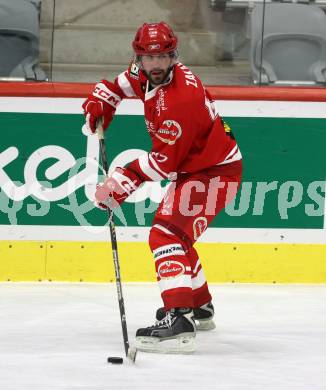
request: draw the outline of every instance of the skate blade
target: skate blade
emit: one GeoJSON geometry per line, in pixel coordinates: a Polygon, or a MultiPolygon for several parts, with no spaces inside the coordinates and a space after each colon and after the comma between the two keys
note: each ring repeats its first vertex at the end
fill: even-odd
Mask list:
{"type": "Polygon", "coordinates": [[[192,334],[182,334],[176,338],[172,338],[160,339],[156,337],[136,337],[136,346],[137,350],[144,352],[158,353],[173,354],[190,354],[194,352],[195,348],[195,336],[192,334]]]}
{"type": "Polygon", "coordinates": [[[212,319],[206,320],[197,320],[197,319],[195,320],[196,326],[196,330],[201,331],[207,331],[212,330],[216,328],[216,326],[213,320],[212,319]]]}

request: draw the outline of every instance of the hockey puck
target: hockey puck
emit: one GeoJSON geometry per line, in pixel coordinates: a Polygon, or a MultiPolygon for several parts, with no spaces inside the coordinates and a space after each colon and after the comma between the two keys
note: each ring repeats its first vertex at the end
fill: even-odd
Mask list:
{"type": "Polygon", "coordinates": [[[122,364],[123,362],[123,358],[121,357],[108,357],[107,362],[113,364],[122,364]]]}

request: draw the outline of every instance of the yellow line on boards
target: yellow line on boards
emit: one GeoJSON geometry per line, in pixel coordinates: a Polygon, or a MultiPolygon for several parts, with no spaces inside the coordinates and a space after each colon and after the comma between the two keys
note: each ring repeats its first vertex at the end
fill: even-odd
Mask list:
{"type": "MultiPolygon", "coordinates": [[[[272,283],[326,283],[326,245],[308,244],[247,244],[197,243],[196,247],[208,281],[217,283],[226,282],[272,283]]],[[[111,244],[102,242],[24,241],[0,241],[0,281],[41,281],[46,280],[57,281],[114,282],[114,272],[111,248],[111,244]]],[[[139,242],[119,242],[119,252],[122,280],[126,282],[155,282],[154,262],[147,243],[139,242]]]]}

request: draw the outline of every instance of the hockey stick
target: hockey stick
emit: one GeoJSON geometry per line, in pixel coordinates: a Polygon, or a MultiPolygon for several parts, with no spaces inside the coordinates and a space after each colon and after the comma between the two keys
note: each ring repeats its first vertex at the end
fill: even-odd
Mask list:
{"type": "MultiPolygon", "coordinates": [[[[108,219],[110,231],[111,243],[112,249],[116,283],[118,300],[119,306],[121,323],[123,338],[124,345],[126,357],[130,359],[133,362],[135,362],[137,351],[135,348],[131,348],[129,344],[125,310],[122,288],[120,272],[120,266],[119,262],[117,242],[115,225],[112,211],[108,206],[107,210],[108,214],[108,219]]],[[[106,150],[104,137],[104,133],[101,121],[98,122],[97,132],[99,141],[102,164],[104,171],[107,176],[109,170],[106,150]]]]}

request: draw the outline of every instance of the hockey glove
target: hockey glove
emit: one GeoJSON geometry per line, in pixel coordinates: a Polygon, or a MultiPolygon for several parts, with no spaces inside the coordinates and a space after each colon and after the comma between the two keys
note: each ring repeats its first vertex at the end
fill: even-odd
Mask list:
{"type": "Polygon", "coordinates": [[[112,83],[105,80],[100,81],[102,82],[96,84],[94,89],[92,93],[85,101],[82,106],[84,110],[84,114],[86,117],[86,125],[87,131],[91,134],[96,132],[97,123],[100,118],[103,118],[103,129],[107,128],[112,120],[113,116],[118,105],[121,101],[121,98],[118,93],[119,93],[118,88],[112,83]]]}
{"type": "Polygon", "coordinates": [[[134,172],[129,170],[126,168],[121,168],[117,167],[114,171],[103,183],[98,184],[95,195],[96,202],[100,208],[105,209],[109,208],[113,209],[117,207],[130,195],[138,188],[142,181],[134,172]]]}

